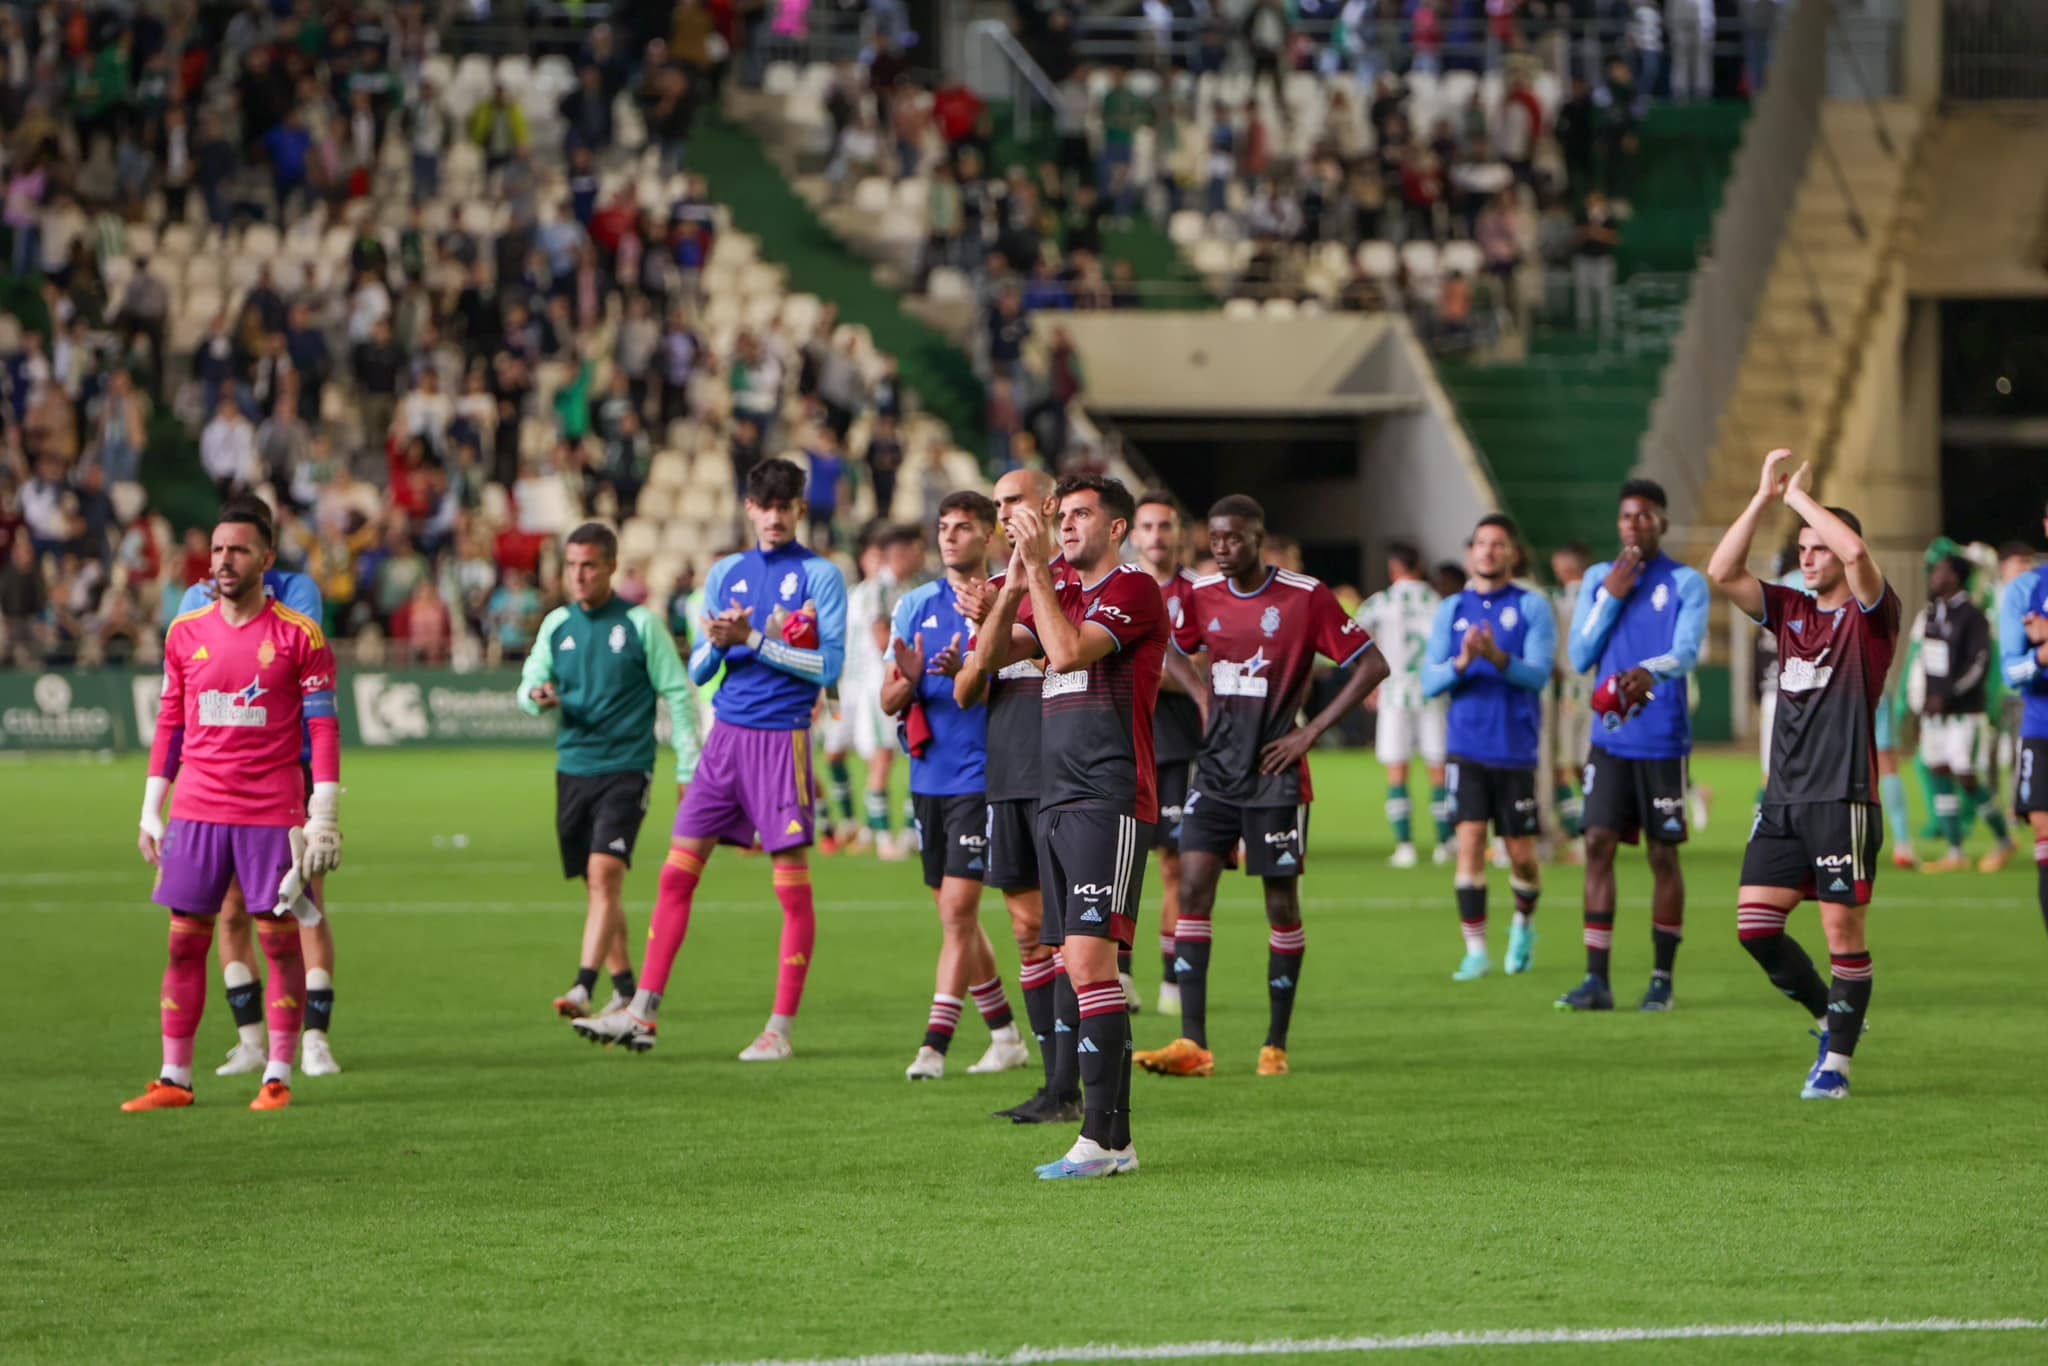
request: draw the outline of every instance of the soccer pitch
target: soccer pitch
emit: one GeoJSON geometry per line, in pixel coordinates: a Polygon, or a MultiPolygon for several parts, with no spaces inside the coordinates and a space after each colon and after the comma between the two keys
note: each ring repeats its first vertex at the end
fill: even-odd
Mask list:
{"type": "MultiPolygon", "coordinates": [[[[332,881],[341,1077],[298,1080],[291,1110],[250,1114],[256,1079],[210,1076],[233,1031],[215,981],[201,1038],[197,1107],[130,1117],[116,1107],[154,1075],[165,926],[132,843],[142,760],[0,767],[11,816],[0,836],[0,928],[10,988],[0,998],[0,1360],[21,1361],[410,1360],[694,1362],[1199,1344],[1244,1360],[1370,1349],[1422,1360],[2033,1361],[2048,1359],[2048,1089],[2041,1084],[2048,950],[2026,859],[1999,876],[1880,873],[1872,927],[1876,997],[1849,1104],[1797,1101],[1812,1042],[1735,941],[1733,891],[1756,771],[1746,757],[1702,758],[1694,774],[1719,792],[1711,828],[1686,852],[1690,908],[1672,1015],[1633,1013],[1650,965],[1646,869],[1624,851],[1612,1016],[1567,1017],[1549,1003],[1582,976],[1577,869],[1547,868],[1535,973],[1453,985],[1460,950],[1447,868],[1389,871],[1380,771],[1366,756],[1321,754],[1305,902],[1309,949],[1286,1079],[1251,1075],[1265,1023],[1264,932],[1254,882],[1229,876],[1216,915],[1211,1080],[1136,1079],[1134,1178],[1056,1185],[1031,1178],[1073,1135],[989,1118],[1033,1089],[1038,1071],[969,1078],[986,1032],[970,1017],[943,1083],[902,1080],[924,1025],[939,932],[914,863],[817,859],[818,950],[790,1064],[746,1067],[733,1060],[768,1014],[779,925],[765,860],[721,852],[708,871],[651,1056],[593,1050],[550,1012],[575,967],[582,889],[559,878],[546,752],[349,753],[345,865],[332,881]],[[1667,1329],[2025,1319],[2034,1326],[1677,1339],[1667,1329]],[[1601,1341],[1607,1329],[1652,1329],[1649,1341],[1601,1341]]],[[[658,782],[627,897],[638,952],[674,797],[658,782]]],[[[1149,1008],[1158,982],[1156,866],[1148,874],[1137,969],[1149,1008]]],[[[1016,997],[1006,918],[989,893],[984,918],[1016,997]]],[[[1174,1035],[1150,1009],[1134,1022],[1141,1048],[1174,1035]]],[[[1492,904],[1498,963],[1510,899],[1497,871],[1492,904]]],[[[1825,948],[1811,907],[1791,927],[1818,959],[1825,948]]]]}

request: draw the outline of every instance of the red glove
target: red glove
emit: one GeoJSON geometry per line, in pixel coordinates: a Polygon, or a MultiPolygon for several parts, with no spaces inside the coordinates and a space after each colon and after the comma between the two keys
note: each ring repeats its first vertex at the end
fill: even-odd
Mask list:
{"type": "Polygon", "coordinates": [[[805,608],[787,617],[782,628],[782,640],[794,648],[809,650],[816,649],[820,641],[817,613],[814,606],[806,604],[805,608]]]}
{"type": "Polygon", "coordinates": [[[1620,674],[1606,677],[1596,688],[1591,697],[1592,710],[1601,718],[1606,729],[1610,731],[1618,730],[1621,726],[1641,713],[1645,705],[1654,699],[1654,693],[1645,692],[1639,700],[1631,706],[1624,706],[1619,684],[1620,674]]]}

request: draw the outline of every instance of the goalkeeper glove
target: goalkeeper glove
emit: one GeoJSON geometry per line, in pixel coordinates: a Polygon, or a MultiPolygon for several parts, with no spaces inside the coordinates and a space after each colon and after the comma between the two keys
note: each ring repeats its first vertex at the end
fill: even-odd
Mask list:
{"type": "Polygon", "coordinates": [[[306,890],[306,879],[301,870],[307,846],[306,832],[299,828],[291,828],[288,833],[293,860],[279,884],[277,902],[273,912],[277,916],[292,915],[305,927],[310,928],[318,925],[324,917],[306,890]]]}
{"type": "Polygon", "coordinates": [[[166,833],[166,827],[162,814],[163,805],[171,782],[166,777],[152,776],[146,779],[145,795],[139,819],[139,830],[147,839],[146,855],[152,863],[156,860],[149,851],[159,850],[166,833]]]}
{"type": "Polygon", "coordinates": [[[1591,698],[1591,708],[1600,718],[1609,732],[1617,730],[1628,721],[1634,719],[1655,696],[1653,692],[1646,691],[1632,704],[1625,703],[1619,684],[1620,673],[1608,677],[1597,686],[1591,698]]]}
{"type": "Polygon", "coordinates": [[[304,853],[297,864],[306,881],[339,868],[342,839],[338,827],[339,783],[316,782],[308,806],[308,819],[303,829],[304,853]]]}

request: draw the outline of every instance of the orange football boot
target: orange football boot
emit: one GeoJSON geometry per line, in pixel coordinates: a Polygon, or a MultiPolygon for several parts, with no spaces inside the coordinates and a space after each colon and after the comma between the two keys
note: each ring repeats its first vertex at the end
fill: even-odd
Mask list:
{"type": "Polygon", "coordinates": [[[1258,1076],[1264,1077],[1288,1075],[1290,1069],[1285,1049],[1268,1045],[1261,1048],[1256,1071],[1258,1076]]]}
{"type": "Polygon", "coordinates": [[[258,1094],[250,1105],[251,1111],[271,1111],[286,1108],[291,1104],[291,1088],[283,1082],[272,1081],[264,1083],[258,1094]]]}
{"type": "Polygon", "coordinates": [[[1165,1076],[1210,1076],[1214,1072],[1213,1052],[1196,1044],[1183,1036],[1162,1049],[1141,1052],[1135,1055],[1133,1060],[1146,1071],[1165,1076]]]}
{"type": "Polygon", "coordinates": [[[191,1107],[194,1103],[194,1092],[190,1087],[180,1086],[160,1079],[151,1081],[143,1094],[122,1104],[122,1112],[133,1113],[191,1107]]]}
{"type": "Polygon", "coordinates": [[[558,1017],[574,1020],[588,1017],[591,1013],[587,1001],[579,1002],[566,995],[554,999],[553,1006],[558,1017]]]}

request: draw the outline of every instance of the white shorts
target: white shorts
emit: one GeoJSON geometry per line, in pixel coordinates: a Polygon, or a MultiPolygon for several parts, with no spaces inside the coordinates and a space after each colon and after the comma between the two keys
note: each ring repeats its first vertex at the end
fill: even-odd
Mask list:
{"type": "Polygon", "coordinates": [[[1425,764],[1432,767],[1444,765],[1446,757],[1446,713],[1443,703],[1434,700],[1418,707],[1382,705],[1379,710],[1375,736],[1375,754],[1382,764],[1406,763],[1419,754],[1425,764]]]}
{"type": "Polygon", "coordinates": [[[872,761],[881,752],[893,752],[896,743],[894,722],[881,710],[879,682],[870,687],[865,680],[842,686],[837,705],[824,726],[825,751],[829,754],[844,754],[850,750],[864,761],[872,761]]]}
{"type": "Polygon", "coordinates": [[[1576,773],[1588,760],[1592,730],[1592,713],[1589,699],[1563,698],[1557,700],[1551,710],[1553,730],[1552,769],[1568,769],[1576,773]]]}
{"type": "Polygon", "coordinates": [[[1975,774],[1983,767],[1986,750],[1987,724],[1983,714],[1957,714],[1920,717],[1919,758],[1931,768],[1943,769],[1956,774],[1975,774]]]}

